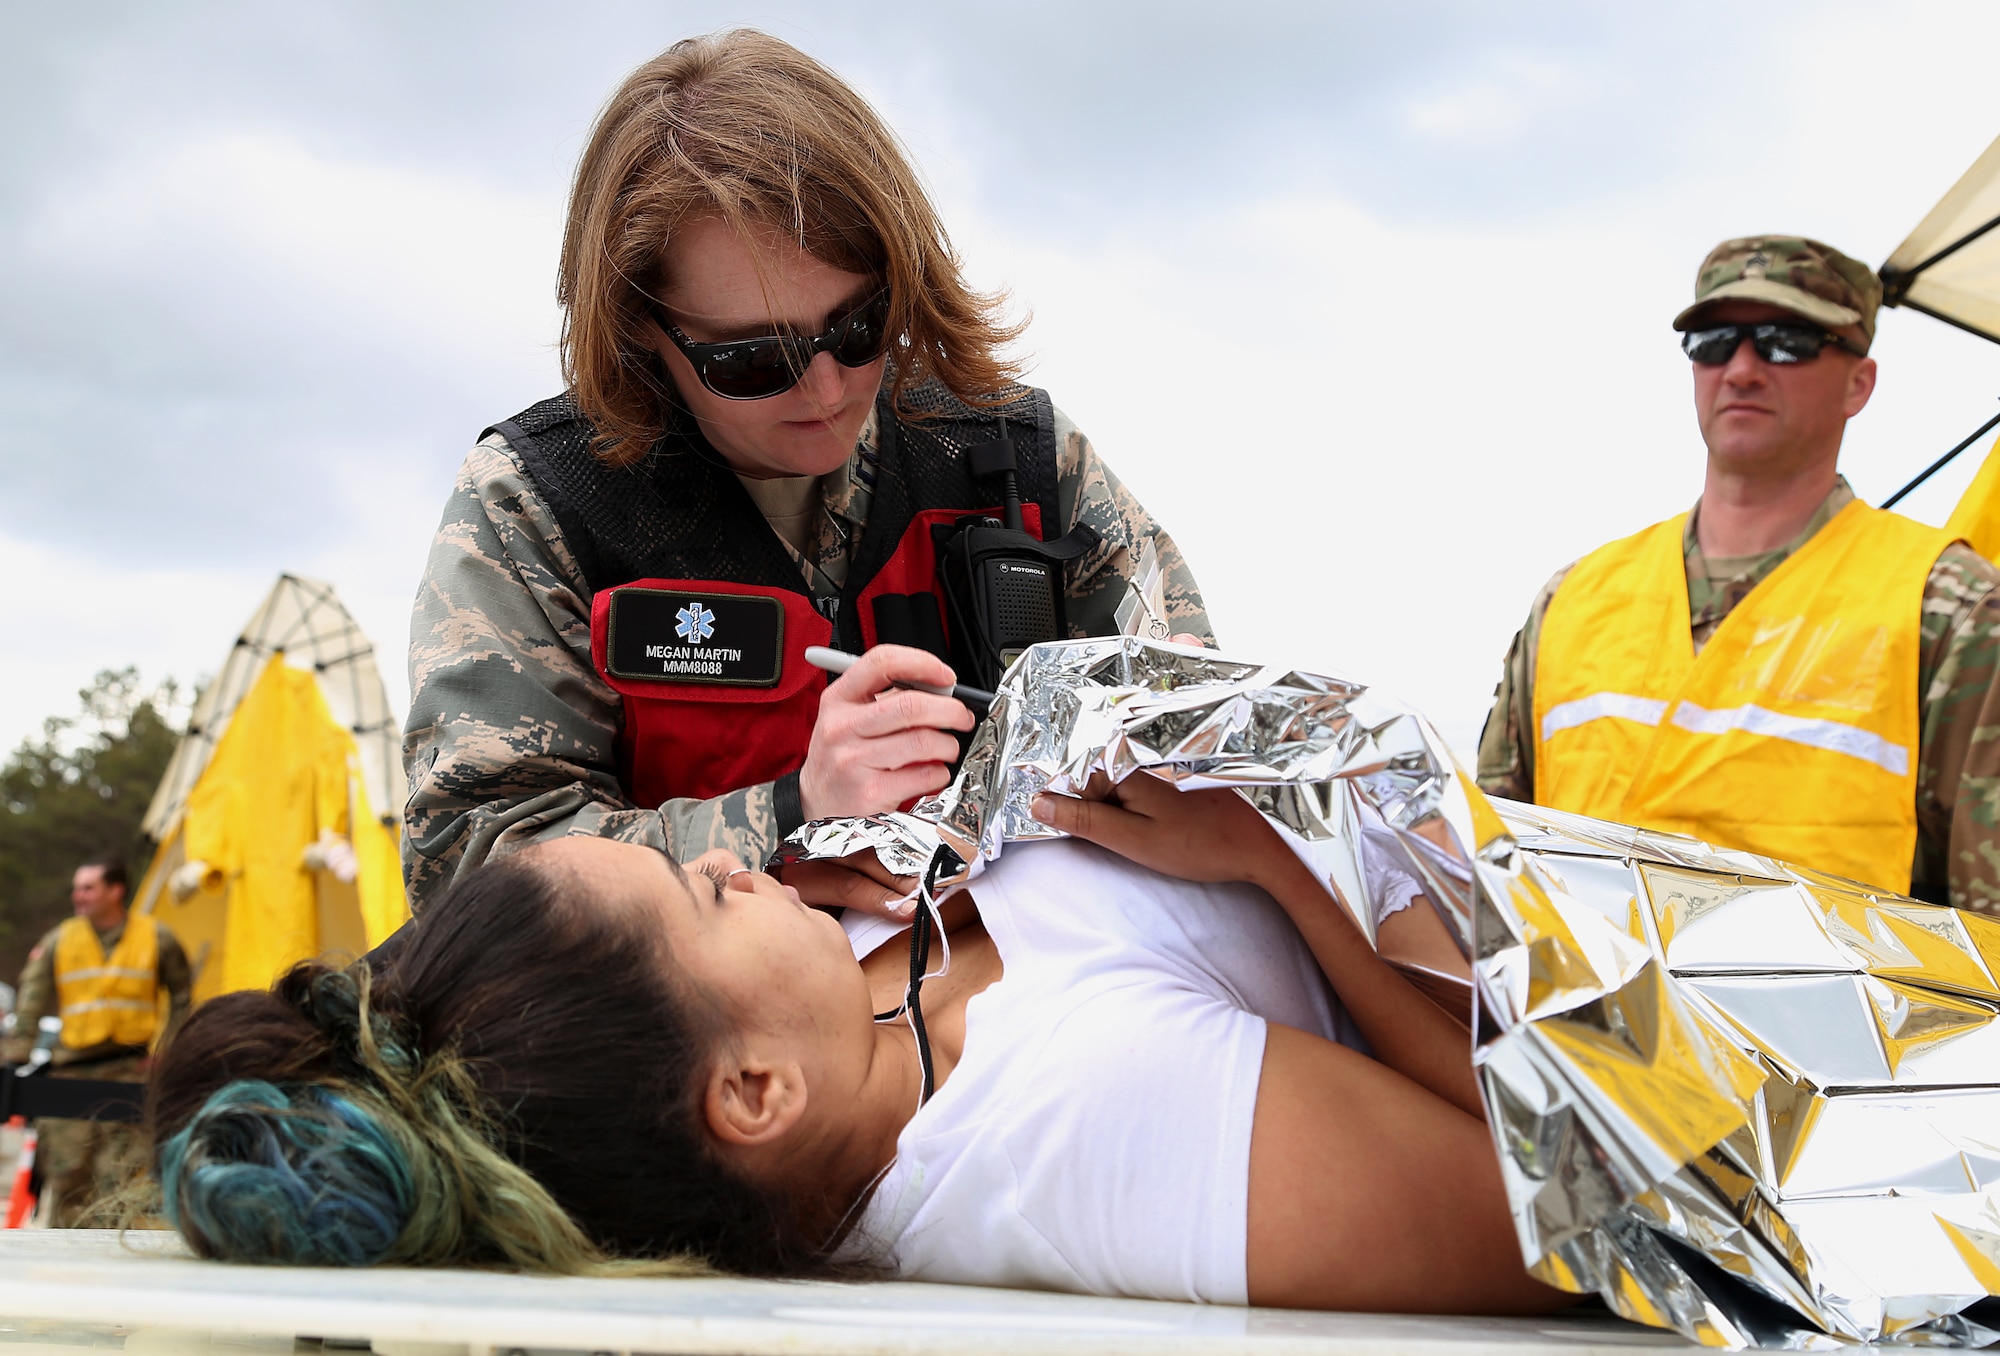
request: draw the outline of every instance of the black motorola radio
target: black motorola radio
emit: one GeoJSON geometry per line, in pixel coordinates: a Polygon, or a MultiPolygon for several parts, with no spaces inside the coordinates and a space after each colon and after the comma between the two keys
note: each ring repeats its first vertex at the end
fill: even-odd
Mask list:
{"type": "Polygon", "coordinates": [[[1021,651],[1038,642],[1064,638],[1066,630],[1062,566],[1085,555],[1100,540],[1095,529],[1081,523],[1058,540],[1043,542],[1025,530],[1014,450],[1001,417],[997,439],[966,449],[968,468],[976,481],[999,480],[1004,521],[986,517],[965,519],[945,541],[940,559],[951,639],[951,661],[962,681],[991,690],[1021,651]]]}

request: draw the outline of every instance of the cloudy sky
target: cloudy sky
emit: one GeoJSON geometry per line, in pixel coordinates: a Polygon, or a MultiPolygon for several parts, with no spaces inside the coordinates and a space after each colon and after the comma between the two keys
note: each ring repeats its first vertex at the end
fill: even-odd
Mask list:
{"type": "MultiPolygon", "coordinates": [[[[1686,365],[1667,326],[1713,242],[1750,231],[1800,231],[1879,263],[2000,129],[1990,54],[2000,47],[2000,8],[1981,4],[1823,4],[1803,9],[1691,3],[1120,4],[347,3],[38,6],[0,1],[0,409],[0,747],[31,731],[98,668],[136,662],[151,676],[211,673],[272,578],[286,569],[332,580],[378,644],[399,706],[409,604],[453,469],[481,427],[557,390],[553,270],[568,177],[594,112],[624,72],[681,36],[740,23],[768,28],[834,65],[874,101],[916,154],[976,279],[1006,286],[1024,313],[1035,374],[1184,545],[1229,650],[1342,670],[1413,700],[1470,750],[1509,637],[1545,576],[1591,546],[1688,506],[1701,484],[1686,365]]],[[[1996,408],[2000,349],[1912,313],[1885,315],[1880,392],[1849,434],[1844,464],[1858,491],[1877,501],[1996,408]]],[[[1972,455],[1907,507],[1940,522],[1974,466],[1972,455]]]]}

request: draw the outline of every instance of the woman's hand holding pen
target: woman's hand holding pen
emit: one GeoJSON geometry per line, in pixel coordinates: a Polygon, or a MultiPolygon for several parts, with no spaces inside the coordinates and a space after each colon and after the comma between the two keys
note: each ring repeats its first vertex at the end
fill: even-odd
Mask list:
{"type": "Polygon", "coordinates": [[[960,749],[951,731],[968,732],[976,725],[973,713],[957,699],[918,689],[925,686],[949,689],[956,679],[950,667],[926,650],[883,644],[869,651],[826,688],[800,777],[801,804],[807,819],[880,813],[943,788],[960,749]]]}

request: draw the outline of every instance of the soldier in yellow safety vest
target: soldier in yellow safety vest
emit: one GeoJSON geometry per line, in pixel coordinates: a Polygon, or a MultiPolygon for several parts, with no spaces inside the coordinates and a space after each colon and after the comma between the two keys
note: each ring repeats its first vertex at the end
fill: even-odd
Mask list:
{"type": "MultiPolygon", "coordinates": [[[[174,936],[149,916],[127,913],[127,872],[116,858],[93,859],[74,871],[71,894],[74,914],[44,936],[31,952],[20,983],[13,1059],[24,1058],[43,1016],[58,1015],[63,1025],[52,1058],[49,1076],[138,1081],[144,1078],[149,1053],[176,1029],[190,1006],[191,976],[188,960],[174,936]]],[[[144,1170],[144,1138],[138,1126],[63,1120],[38,1121],[37,1161],[52,1227],[74,1227],[86,1222],[90,1207],[144,1170]]]]}
{"type": "Polygon", "coordinates": [[[2000,915],[2000,570],[1944,532],[1861,503],[1835,469],[1846,423],[1866,405],[1877,378],[1870,349],[1882,287],[1870,268],[1812,239],[1768,236],[1725,241],[1700,266],[1694,302],[1673,321],[1692,364],[1696,411],[1708,455],[1705,487],[1694,509],[1591,552],[1548,582],[1515,640],[1480,746],[1479,781],[1488,792],[1594,816],[1689,834],[1936,901],[2000,915]]]}

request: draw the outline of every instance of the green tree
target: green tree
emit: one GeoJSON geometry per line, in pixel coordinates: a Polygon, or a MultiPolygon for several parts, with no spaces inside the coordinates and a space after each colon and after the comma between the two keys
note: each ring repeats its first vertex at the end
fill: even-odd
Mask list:
{"type": "Polygon", "coordinates": [[[80,694],[80,712],[46,719],[40,736],[24,740],[0,767],[0,979],[12,984],[34,942],[69,913],[68,890],[74,867],[90,856],[110,852],[126,858],[135,891],[154,846],[141,837],[139,824],[178,741],[184,717],[179,691],[174,682],[145,686],[136,667],[102,671],[80,694]]]}

